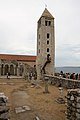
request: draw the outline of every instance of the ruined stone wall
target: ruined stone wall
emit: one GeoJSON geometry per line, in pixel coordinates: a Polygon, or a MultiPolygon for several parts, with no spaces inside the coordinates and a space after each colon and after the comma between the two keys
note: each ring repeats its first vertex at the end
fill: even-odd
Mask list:
{"type": "Polygon", "coordinates": [[[65,119],[68,120],[80,120],[80,89],[69,89],[67,93],[67,99],[66,106],[65,119]]]}
{"type": "Polygon", "coordinates": [[[56,86],[59,86],[61,84],[62,87],[68,88],[72,89],[70,88],[80,88],[80,80],[76,80],[64,78],[55,76],[53,76],[46,75],[42,78],[45,79],[45,76],[49,77],[49,79],[52,83],[53,84],[56,86]]]}

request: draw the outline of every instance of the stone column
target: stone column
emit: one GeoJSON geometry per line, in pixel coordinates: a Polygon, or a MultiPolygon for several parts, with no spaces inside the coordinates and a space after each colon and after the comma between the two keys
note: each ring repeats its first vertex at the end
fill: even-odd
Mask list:
{"type": "Polygon", "coordinates": [[[49,93],[48,88],[48,83],[49,77],[44,77],[45,81],[45,89],[44,93],[49,93]]]}
{"type": "Polygon", "coordinates": [[[18,65],[17,70],[17,76],[19,76],[19,69],[20,67],[18,65]]]}
{"type": "Polygon", "coordinates": [[[3,65],[3,76],[5,73],[5,65],[3,65]]]}
{"type": "Polygon", "coordinates": [[[23,63],[23,70],[22,77],[26,76],[25,75],[25,65],[23,63]]]}
{"type": "Polygon", "coordinates": [[[23,65],[24,68],[22,69],[24,69],[23,74],[25,77],[26,73],[26,64],[23,65]]]}
{"type": "Polygon", "coordinates": [[[0,77],[1,75],[1,63],[0,65],[0,77]]]}

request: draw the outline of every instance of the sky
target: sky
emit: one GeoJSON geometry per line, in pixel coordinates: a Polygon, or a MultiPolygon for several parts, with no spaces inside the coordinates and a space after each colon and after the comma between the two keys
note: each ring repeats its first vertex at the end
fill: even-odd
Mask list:
{"type": "Polygon", "coordinates": [[[0,0],[0,54],[10,54],[29,55],[36,55],[37,47],[37,22],[42,14],[46,6],[49,11],[55,18],[55,66],[80,66],[80,0],[28,0],[0,0]]]}

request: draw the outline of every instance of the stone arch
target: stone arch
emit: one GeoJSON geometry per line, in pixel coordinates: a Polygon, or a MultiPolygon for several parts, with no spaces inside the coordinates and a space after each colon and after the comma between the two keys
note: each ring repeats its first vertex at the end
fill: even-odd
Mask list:
{"type": "Polygon", "coordinates": [[[5,66],[5,74],[4,72],[5,76],[9,71],[9,65],[7,63],[5,66]]]}
{"type": "Polygon", "coordinates": [[[4,71],[3,73],[4,69],[3,67],[4,67],[2,63],[1,68],[1,75],[3,75],[4,71]]]}
{"type": "Polygon", "coordinates": [[[20,76],[24,75],[23,74],[23,70],[24,72],[23,65],[20,65],[20,70],[19,68],[20,76]]]}
{"type": "Polygon", "coordinates": [[[12,65],[10,65],[10,75],[14,75],[14,66],[12,65]]]}
{"type": "Polygon", "coordinates": [[[17,70],[18,66],[16,64],[15,69],[15,75],[17,75],[17,70]]]}

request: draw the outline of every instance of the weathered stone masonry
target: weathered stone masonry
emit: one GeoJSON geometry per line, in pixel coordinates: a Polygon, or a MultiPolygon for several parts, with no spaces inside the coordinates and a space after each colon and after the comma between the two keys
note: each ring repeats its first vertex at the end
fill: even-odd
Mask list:
{"type": "Polygon", "coordinates": [[[54,18],[47,9],[46,7],[40,18],[38,21],[37,30],[37,60],[36,58],[37,73],[38,79],[39,79],[44,75],[42,74],[54,75],[54,71],[55,57],[55,42],[54,27],[54,18]]]}

